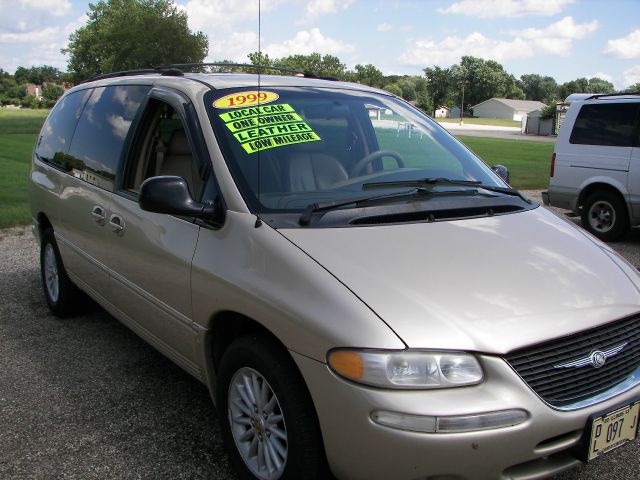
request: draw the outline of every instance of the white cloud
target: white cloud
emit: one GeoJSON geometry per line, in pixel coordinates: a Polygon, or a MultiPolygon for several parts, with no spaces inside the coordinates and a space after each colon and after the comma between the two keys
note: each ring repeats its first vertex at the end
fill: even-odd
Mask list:
{"type": "Polygon", "coordinates": [[[388,23],[384,22],[378,25],[377,24],[376,30],[379,32],[388,32],[393,30],[394,29],[393,25],[392,25],[388,23]]]}
{"type": "Polygon", "coordinates": [[[640,29],[636,29],[630,33],[627,37],[607,41],[607,46],[603,53],[610,54],[621,59],[631,59],[640,58],[640,29]]]}
{"type": "Polygon", "coordinates": [[[543,38],[558,39],[581,39],[596,31],[599,27],[599,22],[595,20],[589,23],[577,24],[571,16],[567,16],[562,19],[554,23],[543,29],[528,28],[518,32],[512,32],[513,35],[518,35],[528,39],[539,39],[543,38]]]}
{"type": "Polygon", "coordinates": [[[614,79],[612,75],[608,74],[609,73],[599,71],[586,76],[589,79],[594,78],[598,78],[613,83],[614,79]]]}
{"type": "Polygon", "coordinates": [[[31,31],[16,33],[0,33],[0,43],[43,43],[48,42],[58,37],[60,31],[60,27],[48,27],[50,28],[40,29],[35,31],[31,31]]]}
{"type": "Polygon", "coordinates": [[[322,54],[329,54],[336,55],[340,53],[353,52],[354,46],[339,40],[324,36],[318,28],[313,28],[309,30],[298,31],[294,38],[281,43],[273,43],[268,45],[263,49],[269,56],[277,58],[295,54],[308,54],[316,52],[322,54]]]}
{"type": "Polygon", "coordinates": [[[542,29],[529,28],[524,30],[507,32],[512,38],[507,40],[495,39],[490,38],[478,32],[473,33],[465,37],[450,36],[438,42],[428,39],[421,39],[409,43],[405,52],[401,55],[400,60],[403,64],[420,66],[433,65],[448,66],[459,61],[462,56],[470,55],[503,62],[515,59],[522,59],[541,54],[549,54],[563,56],[568,56],[571,52],[574,41],[585,37],[597,30],[599,24],[597,20],[589,23],[576,24],[572,17],[566,17],[542,29]]]}
{"type": "MultiPolygon", "coordinates": [[[[23,7],[31,11],[34,10],[42,10],[51,15],[58,16],[63,16],[70,12],[71,8],[71,3],[67,0],[19,0],[18,3],[23,7]]],[[[9,4],[14,2],[2,0],[0,4],[3,8],[10,8],[9,4]]]]}
{"type": "Polygon", "coordinates": [[[218,41],[210,41],[210,46],[207,60],[212,61],[225,59],[234,61],[240,63],[246,63],[249,61],[247,55],[250,53],[258,51],[258,37],[257,32],[249,31],[247,32],[235,32],[224,38],[222,38],[218,41]]]}
{"type": "MultiPolygon", "coordinates": [[[[187,13],[189,27],[195,31],[201,31],[208,34],[210,38],[218,38],[220,29],[226,32],[236,31],[240,28],[245,30],[249,25],[257,31],[259,6],[258,0],[246,0],[240,3],[236,0],[189,0],[183,5],[179,4],[175,6],[187,13]]],[[[294,0],[260,0],[260,10],[262,14],[270,11],[283,4],[296,2],[294,0]]]]}
{"type": "Polygon", "coordinates": [[[83,15],[61,26],[40,28],[15,33],[9,32],[0,33],[0,56],[4,56],[3,69],[12,72],[19,66],[42,65],[50,65],[62,70],[66,70],[67,57],[59,51],[67,46],[69,35],[86,23],[87,17],[83,15]]]}
{"type": "Polygon", "coordinates": [[[565,6],[574,2],[574,0],[465,0],[453,3],[448,8],[438,8],[437,11],[443,14],[458,14],[482,18],[507,17],[540,16],[550,16],[555,15],[561,12],[565,6]]]}
{"type": "Polygon", "coordinates": [[[635,84],[640,83],[640,65],[637,65],[623,72],[623,82],[625,88],[631,85],[635,84]]]}
{"type": "Polygon", "coordinates": [[[346,10],[353,4],[355,0],[310,0],[306,6],[304,17],[300,23],[309,23],[324,15],[335,14],[342,10],[346,10]]]}
{"type": "Polygon", "coordinates": [[[529,44],[522,39],[516,39],[512,41],[492,40],[478,32],[474,32],[466,37],[460,37],[450,36],[438,42],[430,40],[418,40],[411,43],[404,53],[400,56],[400,60],[403,64],[421,66],[434,65],[447,66],[459,62],[461,57],[465,55],[470,55],[499,61],[503,61],[518,57],[523,58],[532,56],[533,52],[529,44]]]}

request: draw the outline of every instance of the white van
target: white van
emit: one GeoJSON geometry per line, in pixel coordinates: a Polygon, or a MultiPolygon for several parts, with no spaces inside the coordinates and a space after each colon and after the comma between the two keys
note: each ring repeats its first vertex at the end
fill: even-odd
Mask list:
{"type": "Polygon", "coordinates": [[[640,224],[640,135],[639,124],[640,94],[621,94],[593,95],[572,102],[558,136],[551,164],[549,191],[543,193],[544,204],[568,209],[581,216],[583,227],[603,241],[615,241],[625,234],[630,226],[640,224]]]}

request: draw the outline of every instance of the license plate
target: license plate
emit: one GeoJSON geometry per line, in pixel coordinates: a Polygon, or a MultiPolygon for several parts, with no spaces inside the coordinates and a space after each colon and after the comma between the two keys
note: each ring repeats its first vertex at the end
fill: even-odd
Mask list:
{"type": "Polygon", "coordinates": [[[621,446],[629,441],[633,441],[636,437],[638,429],[638,422],[640,415],[640,401],[633,404],[628,405],[594,419],[592,423],[588,460],[592,460],[612,450],[621,446]]]}

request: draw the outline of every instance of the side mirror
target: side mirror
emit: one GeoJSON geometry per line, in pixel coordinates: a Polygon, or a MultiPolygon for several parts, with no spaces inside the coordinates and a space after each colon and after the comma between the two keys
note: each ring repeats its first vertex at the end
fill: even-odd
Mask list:
{"type": "Polygon", "coordinates": [[[509,183],[510,176],[509,171],[507,167],[503,165],[494,165],[490,168],[506,182],[509,183]]]}
{"type": "Polygon", "coordinates": [[[220,226],[224,221],[224,215],[216,204],[210,203],[201,203],[192,199],[187,183],[182,177],[172,176],[159,176],[149,178],[142,183],[138,198],[138,202],[142,210],[157,213],[199,218],[220,226]]]}

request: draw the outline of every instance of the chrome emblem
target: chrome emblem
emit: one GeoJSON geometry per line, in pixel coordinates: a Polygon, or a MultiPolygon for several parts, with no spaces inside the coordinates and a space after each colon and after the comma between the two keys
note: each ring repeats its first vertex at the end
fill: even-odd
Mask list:
{"type": "Polygon", "coordinates": [[[553,366],[555,368],[580,368],[589,365],[595,368],[600,368],[605,365],[607,360],[621,352],[629,342],[627,342],[611,348],[605,351],[596,350],[587,356],[573,361],[553,366]]]}

